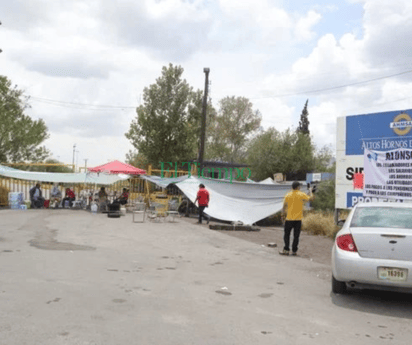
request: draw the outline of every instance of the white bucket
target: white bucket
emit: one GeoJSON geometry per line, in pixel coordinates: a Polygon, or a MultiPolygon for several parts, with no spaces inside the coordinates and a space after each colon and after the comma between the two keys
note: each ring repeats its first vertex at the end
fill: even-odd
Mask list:
{"type": "Polygon", "coordinates": [[[120,210],[122,216],[126,216],[126,207],[122,206],[121,205],[120,210]]]}
{"type": "Polygon", "coordinates": [[[98,207],[96,203],[93,203],[91,206],[91,212],[94,214],[96,214],[98,210],[98,207]]]}

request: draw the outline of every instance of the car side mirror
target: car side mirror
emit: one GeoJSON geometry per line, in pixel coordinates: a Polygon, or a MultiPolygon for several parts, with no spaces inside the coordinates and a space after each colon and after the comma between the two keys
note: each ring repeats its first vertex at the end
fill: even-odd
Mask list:
{"type": "Polygon", "coordinates": [[[338,226],[343,226],[345,224],[345,220],[341,219],[342,220],[338,220],[337,223],[338,226]]]}

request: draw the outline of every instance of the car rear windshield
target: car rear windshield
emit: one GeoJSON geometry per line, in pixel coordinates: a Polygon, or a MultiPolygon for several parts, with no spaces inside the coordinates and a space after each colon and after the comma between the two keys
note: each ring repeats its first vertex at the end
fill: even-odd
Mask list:
{"type": "Polygon", "coordinates": [[[350,227],[374,227],[397,228],[403,228],[412,229],[412,209],[406,208],[380,207],[358,207],[355,211],[351,223],[350,227]]]}

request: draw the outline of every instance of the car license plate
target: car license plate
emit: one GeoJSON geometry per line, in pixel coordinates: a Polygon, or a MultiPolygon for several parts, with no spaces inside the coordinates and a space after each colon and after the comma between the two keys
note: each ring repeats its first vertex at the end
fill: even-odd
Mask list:
{"type": "Polygon", "coordinates": [[[406,281],[408,273],[407,269],[398,268],[386,267],[378,267],[378,278],[383,280],[392,281],[397,281],[395,282],[402,281],[406,281]]]}

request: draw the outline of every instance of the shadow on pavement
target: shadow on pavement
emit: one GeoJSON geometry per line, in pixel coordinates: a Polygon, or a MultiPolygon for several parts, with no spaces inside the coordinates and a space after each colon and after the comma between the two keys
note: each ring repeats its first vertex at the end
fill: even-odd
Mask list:
{"type": "Polygon", "coordinates": [[[341,295],[332,293],[330,294],[333,304],[339,307],[355,310],[368,313],[407,319],[412,319],[412,294],[383,291],[368,290],[350,290],[347,294],[341,295]]]}

